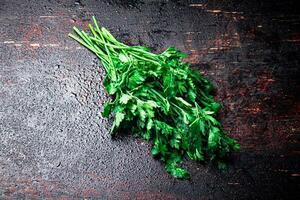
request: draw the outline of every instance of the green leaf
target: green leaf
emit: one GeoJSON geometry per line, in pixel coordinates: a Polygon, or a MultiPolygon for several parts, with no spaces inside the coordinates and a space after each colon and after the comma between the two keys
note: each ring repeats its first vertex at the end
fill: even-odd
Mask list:
{"type": "Polygon", "coordinates": [[[180,58],[184,58],[187,56],[174,47],[169,47],[168,49],[164,51],[161,55],[162,55],[168,58],[175,57],[180,58]]]}
{"type": "Polygon", "coordinates": [[[201,153],[200,153],[197,148],[195,151],[195,154],[199,161],[200,159],[200,161],[204,160],[204,157],[201,151],[201,153]]]}
{"type": "Polygon", "coordinates": [[[232,139],[233,140],[232,151],[236,151],[240,150],[240,146],[236,141],[232,139]]]}
{"type": "Polygon", "coordinates": [[[181,95],[185,94],[187,92],[186,83],[184,82],[180,82],[176,83],[178,84],[178,90],[181,95]]]}
{"type": "Polygon", "coordinates": [[[181,110],[182,115],[182,119],[185,124],[189,124],[190,122],[189,123],[189,118],[190,118],[188,113],[183,110],[181,110]]]}
{"type": "MultiPolygon", "coordinates": [[[[211,115],[215,113],[214,111],[203,111],[206,113],[204,114],[211,115]]],[[[214,119],[213,122],[215,121],[214,119]]]]}
{"type": "Polygon", "coordinates": [[[121,112],[116,112],[114,121],[112,127],[110,131],[111,134],[113,134],[117,131],[115,130],[118,129],[121,123],[124,119],[125,118],[125,114],[121,112]]]}
{"type": "Polygon", "coordinates": [[[161,132],[162,134],[167,136],[172,134],[173,132],[173,130],[174,128],[167,124],[167,123],[156,120],[155,121],[155,127],[157,132],[161,132]]]}
{"type": "Polygon", "coordinates": [[[104,110],[103,108],[102,116],[108,118],[110,113],[111,113],[111,109],[112,105],[110,103],[106,102],[104,105],[104,110]]]}
{"type": "Polygon", "coordinates": [[[151,150],[152,155],[155,156],[159,155],[159,150],[157,146],[153,146],[151,150]]]}
{"type": "Polygon", "coordinates": [[[203,119],[199,118],[195,119],[189,126],[190,126],[190,130],[191,130],[193,134],[196,134],[200,132],[204,135],[205,135],[205,125],[203,119]]]}
{"type": "Polygon", "coordinates": [[[132,105],[131,104],[129,108],[132,114],[136,115],[137,105],[133,104],[132,105]]]}
{"type": "Polygon", "coordinates": [[[205,134],[205,126],[204,121],[201,120],[200,119],[198,123],[200,124],[198,124],[200,132],[203,134],[205,134]]]}
{"type": "Polygon", "coordinates": [[[188,92],[188,96],[191,101],[194,102],[195,102],[197,96],[195,92],[193,90],[189,90],[188,92]]]}
{"type": "Polygon", "coordinates": [[[214,90],[214,86],[207,80],[204,80],[205,83],[204,90],[207,94],[208,93],[212,92],[214,90]]]}
{"type": "Polygon", "coordinates": [[[189,174],[185,169],[181,168],[178,167],[178,168],[173,169],[172,172],[171,172],[174,177],[184,179],[188,179],[190,177],[189,174]]]}
{"type": "Polygon", "coordinates": [[[134,88],[138,86],[139,85],[144,82],[145,78],[139,73],[141,72],[136,71],[129,79],[128,83],[128,87],[130,88],[134,88]]]}
{"type": "Polygon", "coordinates": [[[229,146],[231,147],[232,151],[238,151],[240,149],[240,145],[233,139],[229,137],[226,137],[226,141],[229,146]]]}
{"type": "Polygon", "coordinates": [[[149,119],[147,124],[147,128],[146,126],[147,130],[150,130],[153,126],[153,120],[151,119],[149,119]]]}
{"type": "Polygon", "coordinates": [[[213,125],[217,126],[221,124],[213,117],[209,115],[207,115],[204,117],[208,120],[213,123],[213,125]]]}
{"type": "Polygon", "coordinates": [[[145,111],[145,109],[144,111],[141,107],[139,110],[138,108],[139,114],[141,121],[145,121],[147,114],[145,111]]]}
{"type": "Polygon", "coordinates": [[[180,140],[179,140],[176,138],[172,138],[170,141],[171,148],[172,147],[176,149],[180,149],[180,140]]]}
{"type": "Polygon", "coordinates": [[[181,133],[182,132],[176,131],[175,130],[174,135],[176,139],[181,139],[182,138],[181,133]]]}
{"type": "Polygon", "coordinates": [[[117,92],[117,88],[116,84],[112,83],[111,83],[107,85],[106,88],[107,92],[111,95],[115,94],[117,92]]]}
{"type": "Polygon", "coordinates": [[[174,96],[176,92],[175,91],[175,81],[174,83],[175,79],[174,74],[173,75],[170,71],[164,75],[163,78],[163,87],[164,91],[167,95],[171,97],[172,96],[174,96]]]}
{"type": "Polygon", "coordinates": [[[196,159],[193,153],[189,151],[186,152],[188,156],[191,160],[196,160],[196,159]]]}
{"type": "Polygon", "coordinates": [[[120,53],[122,54],[119,54],[119,58],[122,62],[127,63],[129,61],[129,57],[124,54],[120,53]]]}
{"type": "Polygon", "coordinates": [[[181,179],[186,179],[190,178],[190,176],[188,172],[185,169],[178,167],[176,164],[172,163],[171,164],[167,164],[166,167],[166,169],[173,177],[181,179]]]}
{"type": "Polygon", "coordinates": [[[149,141],[149,140],[151,137],[151,132],[149,131],[147,131],[143,133],[143,138],[148,141],[149,141]]]}
{"type": "Polygon", "coordinates": [[[209,132],[208,143],[208,148],[213,151],[219,146],[220,140],[220,130],[218,128],[214,127],[212,127],[209,132]]]}
{"type": "Polygon", "coordinates": [[[116,127],[119,127],[121,122],[122,122],[125,117],[125,114],[120,112],[117,112],[115,116],[115,123],[116,127]]]}
{"type": "Polygon", "coordinates": [[[176,101],[177,100],[183,104],[189,107],[193,106],[192,105],[186,101],[181,97],[175,97],[176,101]]]}
{"type": "Polygon", "coordinates": [[[221,105],[219,103],[215,102],[213,102],[210,106],[215,113],[219,111],[221,107],[221,105]]]}
{"type": "Polygon", "coordinates": [[[146,108],[154,108],[159,107],[157,103],[156,102],[152,100],[149,100],[145,102],[144,105],[146,108]]]}
{"type": "Polygon", "coordinates": [[[121,102],[119,103],[126,104],[127,104],[130,99],[132,99],[132,97],[131,96],[126,94],[122,94],[122,95],[119,101],[121,102]]]}

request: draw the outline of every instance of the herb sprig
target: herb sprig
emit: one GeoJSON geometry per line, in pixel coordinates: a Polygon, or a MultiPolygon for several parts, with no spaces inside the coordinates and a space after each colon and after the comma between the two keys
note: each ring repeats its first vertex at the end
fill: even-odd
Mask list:
{"type": "Polygon", "coordinates": [[[189,173],[179,166],[185,155],[192,160],[201,161],[210,160],[218,164],[221,169],[226,166],[225,161],[231,152],[238,150],[239,146],[234,139],[229,137],[215,117],[221,107],[219,103],[215,101],[212,95],[213,85],[197,71],[190,69],[189,64],[181,60],[187,56],[174,47],[170,47],[160,54],[151,53],[148,48],[141,46],[129,46],[116,40],[106,28],[99,26],[94,16],[93,18],[94,26],[89,24],[90,34],[73,27],[75,34],[68,35],[97,55],[106,71],[106,76],[103,84],[109,94],[113,96],[113,100],[105,103],[102,115],[107,118],[110,114],[115,115],[111,130],[112,135],[116,134],[120,128],[130,131],[134,135],[139,136],[148,141],[152,141],[151,153],[165,164],[166,171],[174,177],[184,179],[189,178],[189,173]]]}

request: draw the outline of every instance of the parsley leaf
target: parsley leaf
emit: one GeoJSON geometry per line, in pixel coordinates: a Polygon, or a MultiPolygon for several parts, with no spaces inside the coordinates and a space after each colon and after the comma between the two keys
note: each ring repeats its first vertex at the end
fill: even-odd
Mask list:
{"type": "Polygon", "coordinates": [[[176,178],[183,179],[190,178],[189,172],[179,166],[185,156],[196,161],[212,160],[221,170],[226,167],[226,159],[232,151],[237,151],[240,147],[235,140],[229,137],[215,116],[222,106],[213,99],[212,92],[214,88],[211,82],[200,74],[197,70],[190,69],[189,64],[181,61],[187,56],[175,47],[170,47],[160,54],[151,53],[149,48],[141,46],[129,46],[116,40],[107,29],[99,27],[95,18],[93,17],[94,26],[88,25],[92,33],[87,33],[74,27],[75,34],[69,35],[99,57],[106,74],[103,84],[108,93],[112,96],[113,101],[104,103],[102,117],[115,116],[111,129],[111,134],[117,134],[121,128],[152,143],[151,154],[165,163],[165,168],[168,173],[176,178]]]}

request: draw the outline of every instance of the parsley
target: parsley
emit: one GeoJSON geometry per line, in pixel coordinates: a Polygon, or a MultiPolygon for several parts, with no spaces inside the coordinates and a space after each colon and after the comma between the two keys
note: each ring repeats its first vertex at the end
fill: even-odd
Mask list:
{"type": "Polygon", "coordinates": [[[168,173],[177,178],[184,179],[189,178],[189,173],[179,166],[185,156],[188,156],[191,160],[200,161],[210,160],[217,163],[221,167],[226,166],[224,162],[231,152],[239,149],[239,145],[233,139],[229,137],[215,117],[221,106],[214,100],[212,94],[213,85],[197,71],[189,68],[189,64],[180,61],[187,56],[174,47],[170,47],[160,54],[151,53],[149,49],[142,46],[129,46],[116,40],[107,29],[99,27],[93,16],[94,26],[89,25],[91,33],[87,33],[74,27],[75,34],[70,34],[71,37],[97,55],[106,71],[106,76],[103,84],[109,94],[113,96],[113,100],[104,104],[103,116],[107,117],[111,114],[115,115],[111,131],[112,136],[121,128],[129,130],[133,134],[141,137],[148,141],[152,141],[151,153],[165,164],[165,168],[168,173]]]}

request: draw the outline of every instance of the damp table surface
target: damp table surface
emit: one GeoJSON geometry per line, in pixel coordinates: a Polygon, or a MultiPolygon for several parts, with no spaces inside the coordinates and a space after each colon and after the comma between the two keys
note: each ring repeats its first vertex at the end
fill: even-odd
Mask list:
{"type": "Polygon", "coordinates": [[[117,0],[87,1],[57,0],[0,0],[0,199],[194,199],[299,199],[300,161],[300,150],[299,146],[300,134],[300,71],[299,67],[300,55],[300,16],[295,1],[255,1],[235,0],[221,1],[157,0],[125,1],[117,0]],[[222,172],[212,166],[187,161],[184,165],[190,172],[193,178],[189,181],[179,181],[167,175],[162,164],[150,156],[150,144],[127,135],[113,139],[109,135],[110,121],[101,117],[102,106],[109,98],[102,85],[104,72],[97,58],[67,36],[74,25],[86,29],[93,15],[120,40],[128,44],[150,46],[154,52],[161,52],[169,46],[175,46],[187,54],[192,66],[211,79],[217,88],[216,98],[222,103],[223,107],[219,117],[226,131],[241,144],[241,150],[233,155],[229,170],[222,172]]]}

